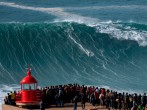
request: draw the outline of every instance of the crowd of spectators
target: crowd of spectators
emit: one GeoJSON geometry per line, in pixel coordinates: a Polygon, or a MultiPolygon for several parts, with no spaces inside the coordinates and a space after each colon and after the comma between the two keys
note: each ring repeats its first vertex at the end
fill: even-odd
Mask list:
{"type": "Polygon", "coordinates": [[[12,90],[9,94],[8,92],[6,97],[5,95],[4,103],[7,104],[12,105],[16,105],[15,101],[16,91],[12,92],[12,90]]]}
{"type": "Polygon", "coordinates": [[[66,85],[63,85],[46,87],[41,89],[43,92],[43,99],[46,104],[49,105],[55,104],[58,107],[64,107],[64,103],[69,103],[73,102],[74,104],[75,109],[77,105],[76,102],[81,102],[82,108],[85,108],[85,103],[88,102],[92,104],[94,106],[105,106],[106,108],[130,110],[140,110],[147,109],[146,106],[147,102],[147,98],[145,93],[141,95],[141,94],[134,93],[134,94],[123,93],[119,93],[116,91],[109,90],[104,88],[100,88],[92,86],[88,87],[83,85],[81,86],[77,84],[70,84],[66,85]]]}
{"type": "MultiPolygon", "coordinates": [[[[135,94],[123,93],[119,93],[116,91],[109,90],[104,88],[100,88],[92,86],[87,86],[76,84],[66,84],[68,85],[63,85],[44,87],[40,89],[42,96],[41,104],[47,105],[45,106],[48,107],[51,105],[55,105],[57,107],[64,107],[64,104],[67,103],[73,103],[74,107],[74,110],[76,110],[77,106],[77,103],[80,102],[83,109],[85,108],[85,103],[88,102],[92,104],[94,106],[103,106],[109,109],[115,109],[134,110],[147,110],[147,98],[145,93],[141,95],[142,94],[133,93],[135,94]]],[[[15,91],[13,94],[11,91],[10,95],[8,92],[8,96],[6,96],[5,100],[5,104],[11,104],[15,105],[15,91]]]]}

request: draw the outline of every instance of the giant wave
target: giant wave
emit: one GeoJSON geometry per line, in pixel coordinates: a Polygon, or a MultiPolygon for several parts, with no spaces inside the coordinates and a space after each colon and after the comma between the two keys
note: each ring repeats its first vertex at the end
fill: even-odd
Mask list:
{"type": "Polygon", "coordinates": [[[146,73],[147,69],[146,64],[147,60],[146,41],[146,25],[133,23],[123,23],[119,22],[115,23],[109,22],[103,23],[93,26],[71,22],[65,22],[43,23],[12,23],[0,23],[0,54],[1,52],[0,60],[0,77],[1,75],[0,84],[18,84],[22,77],[25,76],[25,68],[28,63],[32,63],[32,73],[38,80],[40,85],[48,85],[70,83],[77,83],[89,85],[103,85],[111,87],[118,89],[125,89],[140,90],[144,91],[147,77],[146,73]]]}

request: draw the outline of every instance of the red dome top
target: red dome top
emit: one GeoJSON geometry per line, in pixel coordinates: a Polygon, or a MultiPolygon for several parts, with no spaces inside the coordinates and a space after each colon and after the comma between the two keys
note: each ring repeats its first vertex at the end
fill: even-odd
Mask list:
{"type": "Polygon", "coordinates": [[[32,76],[31,75],[30,69],[29,68],[27,73],[28,75],[22,79],[20,83],[23,84],[28,84],[37,83],[37,80],[32,76]]]}
{"type": "Polygon", "coordinates": [[[20,83],[23,84],[28,84],[37,83],[36,79],[32,76],[27,76],[23,78],[20,83]]]}

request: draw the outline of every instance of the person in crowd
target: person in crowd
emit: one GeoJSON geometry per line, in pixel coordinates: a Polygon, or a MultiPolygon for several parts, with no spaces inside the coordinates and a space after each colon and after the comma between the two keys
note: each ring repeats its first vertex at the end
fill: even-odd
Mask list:
{"type": "Polygon", "coordinates": [[[106,106],[106,108],[108,108],[110,107],[110,97],[107,93],[104,101],[106,106]]]}
{"type": "Polygon", "coordinates": [[[77,110],[77,105],[78,99],[78,95],[75,95],[75,97],[73,99],[74,106],[74,110],[77,110]]]}
{"type": "Polygon", "coordinates": [[[103,106],[104,106],[104,101],[105,95],[104,97],[104,92],[101,92],[101,93],[99,97],[100,101],[100,105],[103,106]]]}
{"type": "Polygon", "coordinates": [[[14,92],[11,91],[10,93],[11,99],[11,104],[14,105],[15,105],[15,96],[14,92]]]}
{"type": "Polygon", "coordinates": [[[59,102],[59,106],[62,107],[64,106],[64,94],[63,89],[64,88],[60,87],[58,96],[59,102]]]}
{"type": "Polygon", "coordinates": [[[11,105],[12,103],[11,96],[9,92],[8,94],[8,104],[11,105]]]}
{"type": "Polygon", "coordinates": [[[85,109],[86,97],[86,93],[82,93],[81,96],[81,101],[82,109],[85,109]]]}
{"type": "Polygon", "coordinates": [[[43,99],[42,99],[39,104],[40,104],[40,110],[45,110],[45,103],[43,99]]]}
{"type": "Polygon", "coordinates": [[[134,106],[138,104],[137,100],[137,96],[138,97],[136,93],[135,93],[133,97],[133,106],[134,106]]]}
{"type": "Polygon", "coordinates": [[[94,90],[94,94],[95,104],[99,105],[100,101],[99,100],[99,92],[98,87],[94,90]]]}
{"type": "Polygon", "coordinates": [[[142,104],[143,108],[145,108],[147,101],[146,93],[144,93],[141,99],[142,104]]]}
{"type": "Polygon", "coordinates": [[[58,92],[55,96],[56,106],[57,107],[58,107],[59,101],[59,94],[58,92]]]}
{"type": "Polygon", "coordinates": [[[133,99],[132,95],[129,95],[129,108],[130,110],[133,106],[133,99]]]}
{"type": "Polygon", "coordinates": [[[114,92],[111,91],[110,100],[111,101],[110,106],[113,110],[114,109],[114,105],[115,99],[114,92]]]}
{"type": "Polygon", "coordinates": [[[5,104],[9,104],[8,101],[8,96],[5,96],[4,103],[5,104]]]}
{"type": "Polygon", "coordinates": [[[124,97],[124,106],[125,110],[128,109],[129,105],[129,97],[127,92],[126,95],[124,97]]]}
{"type": "Polygon", "coordinates": [[[94,92],[92,92],[90,96],[92,105],[95,106],[95,101],[94,92]]]}

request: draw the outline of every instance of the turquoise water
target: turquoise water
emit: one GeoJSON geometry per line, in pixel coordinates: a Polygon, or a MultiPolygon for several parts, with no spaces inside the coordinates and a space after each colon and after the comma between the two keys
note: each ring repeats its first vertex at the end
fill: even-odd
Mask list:
{"type": "Polygon", "coordinates": [[[20,80],[27,74],[25,69],[27,64],[32,64],[32,73],[36,78],[41,86],[71,83],[76,83],[99,86],[104,86],[118,90],[146,92],[147,88],[146,84],[147,74],[147,2],[144,0],[98,0],[55,0],[54,1],[48,0],[44,1],[36,0],[0,0],[0,84],[4,85],[15,84],[19,84],[20,80]]]}

